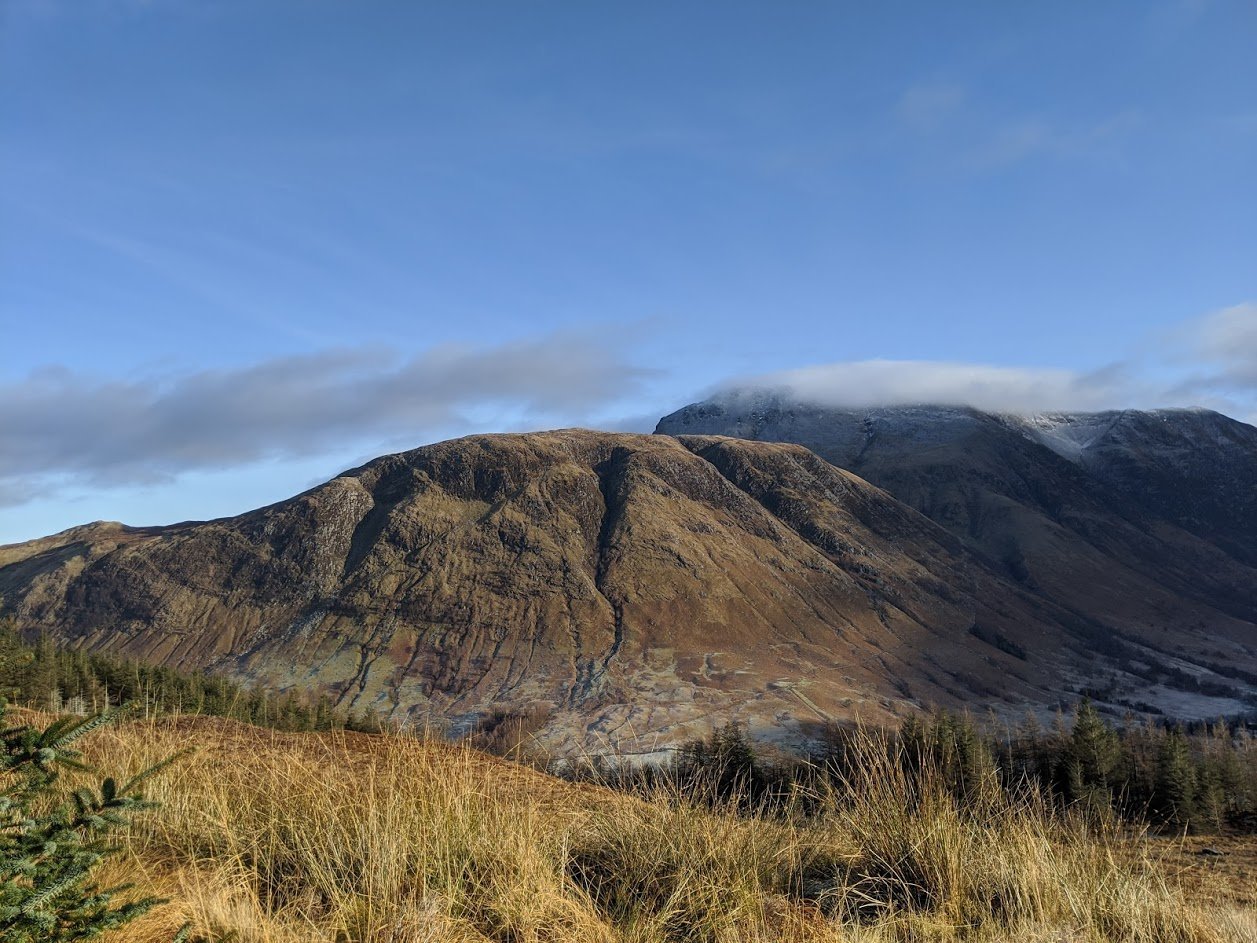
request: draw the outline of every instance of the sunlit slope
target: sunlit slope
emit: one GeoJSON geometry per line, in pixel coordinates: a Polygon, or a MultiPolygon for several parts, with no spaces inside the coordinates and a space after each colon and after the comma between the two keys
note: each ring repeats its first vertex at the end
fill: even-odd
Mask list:
{"type": "Polygon", "coordinates": [[[798,443],[872,482],[929,517],[1023,590],[1072,613],[1078,620],[1081,650],[1089,649],[1098,661],[1091,692],[1121,708],[1145,703],[1179,717],[1246,711],[1257,679],[1257,429],[1204,409],[1021,417],[996,415],[960,407],[912,406],[854,410],[804,404],[781,394],[747,392],[730,394],[684,408],[660,421],[659,433],[735,435],[749,440],[798,443]]]}
{"type": "Polygon", "coordinates": [[[1041,805],[990,798],[961,807],[930,777],[909,780],[887,756],[884,743],[868,741],[856,775],[844,789],[813,798],[813,815],[750,815],[693,806],[666,792],[644,799],[565,782],[464,748],[398,736],[278,734],[221,721],[186,719],[124,725],[86,740],[89,758],[102,768],[127,775],[191,745],[196,750],[146,787],[161,807],[138,818],[107,878],[135,881],[138,893],[165,894],[171,901],[108,942],[157,943],[190,920],[199,938],[264,943],[399,943],[607,941],[617,943],[796,941],[1008,941],[1074,939],[1110,943],[1217,943],[1257,939],[1253,916],[1212,877],[1208,894],[1181,892],[1179,878],[1198,888],[1202,862],[1165,870],[1141,843],[1107,831],[1089,838],[1077,823],[1056,822],[1041,805]]]}
{"type": "Polygon", "coordinates": [[[21,626],[79,645],[181,666],[209,668],[281,688],[294,686],[331,691],[346,705],[370,706],[401,720],[460,732],[492,711],[540,710],[550,718],[541,735],[549,745],[646,753],[734,716],[773,736],[805,737],[809,723],[859,715],[870,719],[931,704],[986,705],[1017,713],[1070,695],[1072,679],[1086,674],[1092,654],[1074,643],[1091,627],[996,572],[944,529],[882,491],[797,446],[704,437],[637,436],[578,431],[469,437],[379,459],[290,500],[234,518],[146,530],[99,524],[5,550],[0,592],[21,626]]]}

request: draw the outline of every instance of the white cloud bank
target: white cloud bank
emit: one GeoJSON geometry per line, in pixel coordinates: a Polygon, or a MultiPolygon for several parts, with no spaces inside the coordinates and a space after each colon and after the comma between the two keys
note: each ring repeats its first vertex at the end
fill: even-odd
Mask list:
{"type": "Polygon", "coordinates": [[[1059,369],[1036,369],[935,361],[871,360],[812,366],[722,383],[722,392],[747,386],[782,390],[793,398],[823,405],[859,408],[888,405],[931,404],[964,405],[992,411],[1033,413],[1049,410],[1097,410],[1135,404],[1138,399],[1131,379],[1120,366],[1088,374],[1059,369]]]}
{"type": "Polygon", "coordinates": [[[887,405],[938,404],[968,406],[990,411],[1028,414],[1052,411],[1097,411],[1106,409],[1201,405],[1249,422],[1257,421],[1257,303],[1245,303],[1192,320],[1162,342],[1158,369],[1152,371],[1128,361],[1090,372],[1061,369],[1027,368],[956,362],[876,359],[816,365],[774,373],[731,378],[714,391],[725,394],[742,389],[771,389],[803,401],[835,407],[860,408],[887,405]]]}

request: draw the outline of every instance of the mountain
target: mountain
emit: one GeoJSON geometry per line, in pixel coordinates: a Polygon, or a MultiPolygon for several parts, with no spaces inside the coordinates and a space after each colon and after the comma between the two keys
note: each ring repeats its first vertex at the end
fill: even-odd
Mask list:
{"type": "Polygon", "coordinates": [[[1023,417],[991,414],[963,407],[923,406],[844,409],[799,402],[780,394],[744,390],[686,407],[660,421],[656,431],[663,434],[715,434],[804,445],[836,465],[851,470],[946,528],[989,566],[1034,595],[1067,610],[1113,643],[1097,650],[1117,670],[1144,678],[1140,691],[1119,677],[1109,693],[1117,700],[1142,701],[1174,714],[1205,712],[1206,704],[1190,695],[1223,692],[1227,685],[1208,680],[1200,672],[1231,674],[1233,694],[1252,698],[1257,682],[1257,429],[1207,410],[1132,411],[1023,417]]]}
{"type": "Polygon", "coordinates": [[[1023,427],[1028,435],[1079,466],[1141,508],[1219,546],[1229,554],[1251,565],[1257,564],[1257,428],[1206,409],[1142,411],[1131,410],[1086,414],[1048,414],[1026,418],[1023,427]]]}
{"type": "MultiPolygon", "coordinates": [[[[187,668],[205,668],[274,687],[328,690],[344,706],[376,708],[396,718],[460,733],[503,714],[539,717],[541,739],[555,748],[649,753],[733,717],[760,731],[801,738],[816,722],[860,716],[874,721],[930,704],[988,706],[1012,715],[1071,696],[1082,685],[1101,683],[1094,655],[1107,630],[1010,578],[947,530],[885,492],[799,446],[700,436],[640,436],[570,430],[526,435],[475,436],[378,459],[294,498],[235,518],[144,529],[102,522],[0,550],[0,596],[26,632],[44,631],[69,644],[187,668]]],[[[1208,643],[1220,665],[1245,665],[1248,622],[1210,612],[1219,622],[1208,643]]],[[[1210,709],[1237,706],[1223,690],[1210,709]]],[[[1197,667],[1218,686],[1229,679],[1197,667]]]]}

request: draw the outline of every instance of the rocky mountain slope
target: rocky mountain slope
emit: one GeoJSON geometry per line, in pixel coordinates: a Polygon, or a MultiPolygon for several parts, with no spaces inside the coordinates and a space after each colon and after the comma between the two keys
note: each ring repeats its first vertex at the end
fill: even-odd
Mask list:
{"type": "Polygon", "coordinates": [[[1257,690],[1252,661],[1257,650],[1257,429],[1205,410],[1185,410],[1021,417],[994,415],[967,408],[928,406],[849,410],[799,403],[779,394],[742,392],[686,407],[659,422],[658,433],[732,435],[756,440],[801,443],[835,464],[854,471],[942,525],[994,569],[1030,593],[1061,606],[1115,642],[1106,653],[1124,671],[1133,665],[1139,684],[1119,676],[1100,688],[1116,701],[1143,701],[1173,713],[1205,712],[1208,703],[1191,694],[1223,694],[1228,685],[1204,678],[1201,666],[1233,667],[1232,695],[1243,698],[1257,690]]]}
{"type": "MultiPolygon", "coordinates": [[[[1011,713],[1055,701],[1119,668],[1095,659],[1110,631],[987,564],[952,533],[877,488],[798,446],[717,438],[620,435],[578,431],[464,438],[378,459],[293,499],[234,518],[142,530],[104,522],[0,550],[0,595],[26,631],[46,631],[73,644],[181,666],[209,668],[275,686],[328,690],[342,702],[460,733],[494,714],[532,712],[544,721],[540,737],[554,747],[648,753],[731,717],[793,737],[830,718],[883,718],[929,704],[988,706],[1011,713]]],[[[1224,686],[1229,680],[1201,665],[1250,665],[1251,622],[1210,609],[1211,633],[1189,649],[1194,669],[1224,686]]]]}

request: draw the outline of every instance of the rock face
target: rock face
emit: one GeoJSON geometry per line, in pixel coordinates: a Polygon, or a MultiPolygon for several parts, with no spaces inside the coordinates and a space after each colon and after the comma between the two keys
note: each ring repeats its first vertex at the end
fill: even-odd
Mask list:
{"type": "Polygon", "coordinates": [[[1208,712],[1210,694],[1242,702],[1257,690],[1257,429],[1204,409],[1017,417],[987,414],[973,409],[931,406],[846,410],[800,403],[778,394],[741,392],[684,408],[660,421],[657,433],[716,434],[803,444],[835,464],[854,471],[943,526],[995,570],[1030,593],[1067,610],[1117,643],[1096,648],[1116,675],[1097,692],[1118,701],[1145,702],[1171,713],[1208,712]],[[1206,664],[1232,677],[1230,685],[1199,673],[1206,664]]]}

